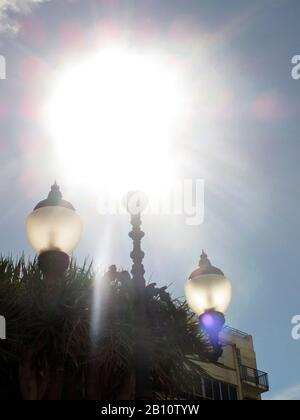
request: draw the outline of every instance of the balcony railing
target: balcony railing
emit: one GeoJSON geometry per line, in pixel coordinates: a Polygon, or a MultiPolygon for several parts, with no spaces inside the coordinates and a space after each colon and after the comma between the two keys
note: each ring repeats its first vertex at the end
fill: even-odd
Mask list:
{"type": "Polygon", "coordinates": [[[249,383],[256,386],[262,390],[262,392],[267,392],[269,389],[269,385],[268,374],[252,368],[245,366],[241,365],[240,368],[241,377],[242,381],[249,383]]]}
{"type": "Polygon", "coordinates": [[[241,338],[248,338],[249,336],[250,335],[246,333],[239,330],[233,328],[227,325],[225,327],[224,325],[223,331],[228,334],[231,335],[237,336],[241,338]]]}

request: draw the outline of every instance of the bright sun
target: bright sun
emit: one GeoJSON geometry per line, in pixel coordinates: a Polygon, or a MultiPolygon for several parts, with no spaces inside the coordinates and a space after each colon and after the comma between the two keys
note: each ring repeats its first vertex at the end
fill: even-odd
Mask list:
{"type": "Polygon", "coordinates": [[[182,100],[181,81],[175,69],[168,64],[162,55],[145,54],[124,48],[108,48],[102,50],[89,60],[78,64],[64,70],[56,81],[46,111],[47,123],[54,140],[65,176],[73,183],[113,190],[122,193],[137,188],[149,192],[160,188],[174,176],[170,156],[171,141],[182,109],[182,100]]]}

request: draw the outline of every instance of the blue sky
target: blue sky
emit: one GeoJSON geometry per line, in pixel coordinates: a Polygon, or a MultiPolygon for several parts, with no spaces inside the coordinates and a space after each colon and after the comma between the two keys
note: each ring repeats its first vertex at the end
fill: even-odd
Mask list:
{"type": "Polygon", "coordinates": [[[132,42],[129,32],[142,37],[145,44],[150,43],[168,51],[176,63],[187,70],[194,93],[188,122],[178,133],[175,143],[182,177],[202,178],[206,181],[205,220],[200,227],[186,226],[181,217],[145,217],[144,226],[147,276],[162,284],[169,283],[175,296],[182,296],[185,279],[197,263],[202,249],[206,250],[214,264],[221,268],[232,281],[234,294],[227,316],[228,323],[234,327],[253,334],[259,368],[270,373],[271,392],[266,398],[281,397],[300,399],[300,343],[291,339],[291,318],[300,313],[299,248],[299,227],[300,82],[291,78],[291,58],[300,53],[299,40],[300,5],[298,0],[263,0],[250,2],[238,0],[102,1],[98,0],[58,1],[52,0],[32,7],[33,1],[14,1],[16,13],[6,10],[8,2],[0,0],[0,52],[7,60],[7,80],[0,81],[0,192],[0,249],[3,254],[32,254],[26,240],[24,227],[25,219],[36,203],[47,194],[50,184],[56,178],[81,215],[85,226],[83,238],[75,254],[81,259],[88,255],[102,268],[115,261],[120,267],[130,268],[129,254],[128,223],[126,217],[103,217],[96,213],[96,198],[87,190],[70,185],[63,177],[63,169],[58,164],[52,140],[40,119],[40,110],[54,75],[61,63],[74,56],[78,57],[97,47],[97,41],[108,34],[132,42]]]}

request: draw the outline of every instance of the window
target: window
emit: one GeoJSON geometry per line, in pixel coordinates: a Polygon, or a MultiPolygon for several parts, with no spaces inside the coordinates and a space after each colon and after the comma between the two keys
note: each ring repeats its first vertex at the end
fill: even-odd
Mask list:
{"type": "Polygon", "coordinates": [[[222,383],[221,386],[222,400],[227,400],[231,399],[229,397],[229,385],[224,383],[222,383]]]}
{"type": "Polygon", "coordinates": [[[237,388],[233,385],[216,381],[212,379],[208,378],[202,378],[203,395],[206,399],[215,400],[238,400],[237,392],[237,388]]]}
{"type": "Polygon", "coordinates": [[[209,378],[204,378],[204,384],[205,394],[206,398],[211,399],[213,399],[213,387],[212,380],[208,379],[209,378]]]}
{"type": "Polygon", "coordinates": [[[236,387],[231,385],[229,385],[229,392],[230,400],[238,400],[237,391],[236,387]]]}
{"type": "Polygon", "coordinates": [[[222,398],[221,399],[220,384],[218,382],[214,381],[213,384],[213,392],[214,394],[213,399],[216,400],[221,400],[222,398]]]}

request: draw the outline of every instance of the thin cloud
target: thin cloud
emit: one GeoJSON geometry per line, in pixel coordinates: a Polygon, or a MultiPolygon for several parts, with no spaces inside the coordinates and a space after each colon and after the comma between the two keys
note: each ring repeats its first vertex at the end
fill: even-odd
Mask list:
{"type": "Polygon", "coordinates": [[[17,33],[19,29],[19,25],[16,19],[16,15],[20,14],[22,15],[26,15],[32,12],[33,8],[38,5],[45,2],[51,0],[0,0],[0,33],[2,32],[17,33]]]}
{"type": "Polygon", "coordinates": [[[299,384],[292,387],[282,391],[271,398],[271,400],[283,400],[287,401],[294,400],[300,400],[300,384],[299,384]]]}

